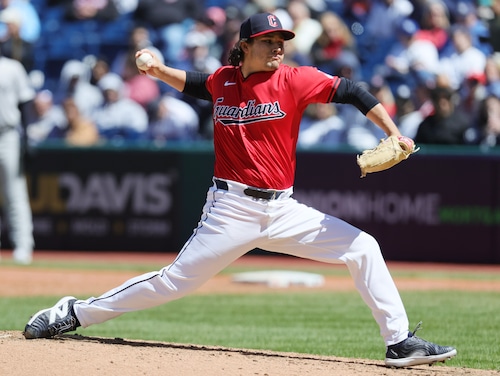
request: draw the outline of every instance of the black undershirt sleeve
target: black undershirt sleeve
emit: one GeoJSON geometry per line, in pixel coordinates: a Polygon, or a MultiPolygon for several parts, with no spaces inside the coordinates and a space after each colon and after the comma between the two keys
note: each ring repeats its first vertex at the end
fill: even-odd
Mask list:
{"type": "Polygon", "coordinates": [[[186,71],[186,81],[183,93],[192,96],[196,98],[205,100],[212,101],[211,95],[207,89],[205,85],[209,74],[199,72],[191,71],[186,71]]]}
{"type": "Polygon", "coordinates": [[[342,77],[339,85],[331,102],[349,104],[353,105],[365,115],[376,105],[380,102],[372,95],[372,94],[355,82],[348,79],[342,77]]]}

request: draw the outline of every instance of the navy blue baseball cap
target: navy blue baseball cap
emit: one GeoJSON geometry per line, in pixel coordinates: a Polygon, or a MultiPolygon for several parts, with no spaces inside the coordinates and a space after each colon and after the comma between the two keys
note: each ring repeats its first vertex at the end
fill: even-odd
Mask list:
{"type": "Polygon", "coordinates": [[[295,37],[295,35],[292,31],[284,29],[283,28],[280,21],[276,15],[269,13],[258,13],[251,16],[242,23],[240,29],[240,39],[247,39],[264,35],[269,33],[278,32],[282,33],[285,40],[289,40],[295,37]]]}

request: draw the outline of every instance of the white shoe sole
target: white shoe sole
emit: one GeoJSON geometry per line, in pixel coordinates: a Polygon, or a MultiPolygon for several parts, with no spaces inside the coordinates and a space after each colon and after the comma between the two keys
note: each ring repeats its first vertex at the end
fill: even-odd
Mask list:
{"type": "Polygon", "coordinates": [[[456,349],[452,350],[452,351],[442,354],[430,356],[420,356],[412,357],[397,359],[386,358],[385,361],[386,366],[393,367],[404,367],[427,364],[431,365],[438,362],[443,362],[454,357],[457,353],[456,349]]]}

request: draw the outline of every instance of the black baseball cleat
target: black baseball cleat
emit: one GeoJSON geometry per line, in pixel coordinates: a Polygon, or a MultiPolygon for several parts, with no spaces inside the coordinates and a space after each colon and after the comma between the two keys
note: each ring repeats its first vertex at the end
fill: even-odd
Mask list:
{"type": "Polygon", "coordinates": [[[421,327],[421,321],[414,331],[409,333],[408,338],[397,344],[388,346],[386,354],[385,363],[387,366],[394,367],[403,367],[426,364],[432,365],[437,362],[443,362],[456,356],[457,352],[455,348],[450,346],[441,346],[424,340],[416,336],[415,333],[421,327]]]}
{"type": "Polygon", "coordinates": [[[49,338],[70,331],[74,331],[80,324],[74,313],[73,305],[76,300],[73,296],[68,296],[61,299],[52,307],[47,309],[41,310],[31,317],[24,330],[23,334],[26,339],[49,338]]]}

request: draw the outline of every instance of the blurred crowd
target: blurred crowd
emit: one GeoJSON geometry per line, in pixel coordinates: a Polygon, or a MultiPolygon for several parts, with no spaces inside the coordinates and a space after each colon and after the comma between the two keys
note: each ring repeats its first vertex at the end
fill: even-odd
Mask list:
{"type": "MultiPolygon", "coordinates": [[[[36,117],[27,128],[26,135],[31,146],[57,139],[76,146],[142,141],[159,144],[212,139],[211,103],[194,99],[172,90],[162,82],[137,73],[134,54],[139,49],[148,47],[169,66],[210,73],[227,63],[228,50],[237,42],[240,23],[251,14],[261,11],[276,13],[285,28],[293,30],[297,36],[286,44],[286,63],[290,65],[313,65],[329,74],[347,77],[367,87],[386,108],[404,134],[422,144],[500,146],[500,0],[140,0],[0,0],[0,46],[2,55],[20,61],[25,68],[36,91],[36,117]]],[[[329,103],[311,105],[304,115],[298,146],[334,148],[345,144],[360,150],[375,146],[384,135],[353,106],[329,103]]]]}

